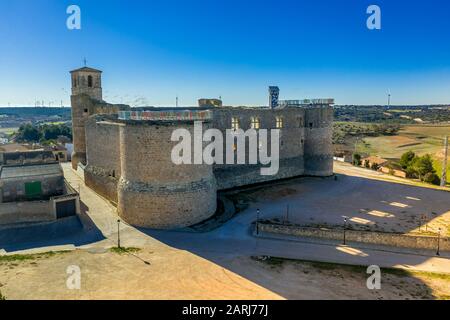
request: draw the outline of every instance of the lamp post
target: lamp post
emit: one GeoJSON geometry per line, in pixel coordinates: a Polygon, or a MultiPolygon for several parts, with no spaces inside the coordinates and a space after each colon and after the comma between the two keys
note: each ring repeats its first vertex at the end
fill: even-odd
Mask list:
{"type": "Polygon", "coordinates": [[[346,233],[347,221],[347,217],[344,217],[344,235],[343,244],[346,245],[346,233]]]}
{"type": "Polygon", "coordinates": [[[117,241],[119,250],[121,248],[120,239],[120,221],[121,223],[120,219],[117,220],[118,228],[118,239],[117,241]]]}
{"type": "Polygon", "coordinates": [[[440,240],[441,228],[439,228],[438,231],[438,238],[437,251],[436,255],[439,256],[440,256],[440,240]]]}
{"type": "Polygon", "coordinates": [[[256,214],[256,234],[259,235],[259,221],[260,209],[257,209],[256,214]]]}

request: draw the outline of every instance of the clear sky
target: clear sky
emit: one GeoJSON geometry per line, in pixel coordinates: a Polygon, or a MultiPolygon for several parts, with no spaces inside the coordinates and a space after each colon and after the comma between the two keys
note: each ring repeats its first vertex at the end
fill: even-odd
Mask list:
{"type": "Polygon", "coordinates": [[[69,104],[70,86],[69,70],[83,66],[83,58],[87,57],[88,65],[105,71],[102,82],[106,101],[136,105],[174,105],[177,94],[182,105],[195,105],[199,97],[222,97],[226,105],[264,105],[268,104],[267,85],[279,85],[281,99],[334,97],[338,104],[386,104],[387,91],[391,91],[393,104],[421,104],[450,103],[450,1],[446,0],[295,0],[141,0],[0,0],[0,105],[34,105],[35,100],[53,101],[53,105],[69,104]],[[68,30],[66,26],[66,9],[72,3],[81,7],[82,30],[68,30]],[[372,4],[380,5],[382,14],[382,30],[368,30],[366,8],[372,4]]]}

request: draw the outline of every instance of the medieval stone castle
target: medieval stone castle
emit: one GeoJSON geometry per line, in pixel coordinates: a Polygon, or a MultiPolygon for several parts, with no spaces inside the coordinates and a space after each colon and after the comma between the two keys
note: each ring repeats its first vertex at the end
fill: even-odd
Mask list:
{"type": "Polygon", "coordinates": [[[119,216],[134,226],[148,228],[173,229],[194,225],[211,217],[217,210],[217,191],[259,183],[304,175],[313,176],[329,176],[333,174],[332,133],[333,111],[332,107],[333,101],[329,99],[292,101],[278,101],[278,89],[270,86],[270,107],[224,107],[218,99],[200,99],[198,107],[182,108],[132,108],[126,105],[109,104],[103,100],[102,93],[101,71],[85,67],[72,72],[72,113],[74,148],[72,167],[83,172],[86,185],[117,205],[119,216]],[[194,132],[194,122],[201,120],[204,126],[226,131],[233,128],[280,129],[280,147],[279,172],[274,176],[265,176],[260,174],[261,165],[232,165],[226,164],[176,165],[171,160],[171,151],[176,143],[171,140],[172,132],[179,127],[194,132]]]}

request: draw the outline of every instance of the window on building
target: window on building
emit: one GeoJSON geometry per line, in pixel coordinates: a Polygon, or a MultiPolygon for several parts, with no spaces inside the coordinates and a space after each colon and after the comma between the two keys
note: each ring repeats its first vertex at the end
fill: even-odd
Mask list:
{"type": "Polygon", "coordinates": [[[276,128],[279,129],[283,128],[283,118],[281,117],[276,117],[276,128]]]}
{"type": "Polygon", "coordinates": [[[93,77],[89,75],[88,78],[88,87],[91,88],[93,87],[93,77]]]}
{"type": "Polygon", "coordinates": [[[313,126],[313,123],[311,122],[310,121],[309,126],[312,130],[313,126]]]}
{"type": "Polygon", "coordinates": [[[254,129],[260,129],[260,119],[256,117],[252,117],[251,120],[251,128],[254,129]]]}
{"type": "Polygon", "coordinates": [[[299,124],[299,126],[300,128],[304,126],[303,123],[303,118],[301,117],[298,118],[299,124]]]}
{"type": "Polygon", "coordinates": [[[239,128],[239,119],[237,117],[233,117],[232,120],[232,130],[238,130],[239,128]]]}
{"type": "Polygon", "coordinates": [[[84,110],[84,113],[88,113],[88,109],[86,107],[84,110]]]}

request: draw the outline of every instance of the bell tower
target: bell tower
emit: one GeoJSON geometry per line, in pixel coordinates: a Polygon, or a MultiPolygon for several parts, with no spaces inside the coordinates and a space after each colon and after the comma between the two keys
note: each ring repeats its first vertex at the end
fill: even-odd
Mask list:
{"type": "Polygon", "coordinates": [[[102,71],[85,66],[85,67],[71,71],[72,91],[71,99],[72,113],[72,126],[74,150],[72,156],[72,166],[75,171],[80,163],[86,166],[86,152],[85,129],[85,123],[89,116],[94,113],[92,101],[102,101],[102,84],[101,79],[102,71]]]}
{"type": "Polygon", "coordinates": [[[102,71],[87,67],[82,68],[71,71],[72,83],[72,95],[86,94],[92,98],[92,99],[102,101],[102,86],[101,79],[102,71]]]}

